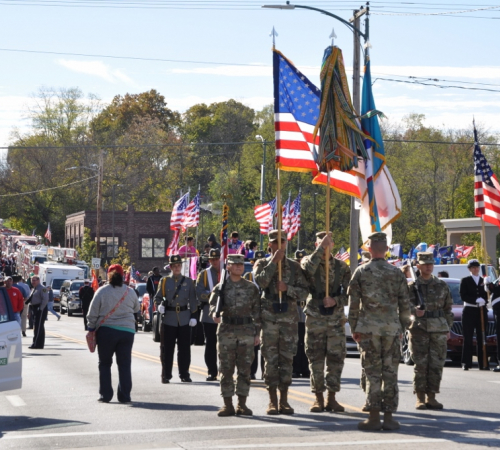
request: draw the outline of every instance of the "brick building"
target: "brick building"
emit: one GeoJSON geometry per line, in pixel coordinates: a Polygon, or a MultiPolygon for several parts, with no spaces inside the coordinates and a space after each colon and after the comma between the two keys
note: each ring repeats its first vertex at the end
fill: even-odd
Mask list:
{"type": "MultiPolygon", "coordinates": [[[[166,252],[172,233],[169,228],[171,212],[144,212],[136,211],[130,204],[125,211],[114,211],[114,250],[116,255],[119,247],[126,241],[132,263],[140,273],[147,273],[154,266],[163,267],[166,263],[166,252]]],[[[84,228],[90,229],[92,238],[96,240],[96,211],[82,211],[67,216],[65,224],[65,246],[72,248],[82,245],[84,234],[84,228]]],[[[102,211],[101,220],[101,258],[108,263],[113,257],[113,211],[102,211]]]]}

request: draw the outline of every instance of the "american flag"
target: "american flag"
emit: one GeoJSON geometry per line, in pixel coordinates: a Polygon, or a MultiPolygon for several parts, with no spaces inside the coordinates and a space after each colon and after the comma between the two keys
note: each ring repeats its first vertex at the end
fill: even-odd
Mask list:
{"type": "Polygon", "coordinates": [[[273,218],[276,211],[276,207],[277,199],[275,198],[268,202],[258,206],[254,207],[254,214],[255,218],[260,225],[260,234],[268,234],[273,228],[273,218]]]}
{"type": "Polygon", "coordinates": [[[288,233],[287,239],[291,241],[296,234],[297,234],[300,229],[301,225],[301,190],[293,202],[290,208],[290,212],[291,224],[290,229],[288,233]]]}
{"type": "Polygon", "coordinates": [[[170,230],[177,230],[181,228],[185,210],[186,210],[188,204],[189,198],[189,192],[188,192],[176,201],[172,209],[171,219],[170,224],[170,230]]]}
{"type": "Polygon", "coordinates": [[[225,262],[228,252],[228,235],[227,231],[228,223],[228,218],[229,208],[227,204],[223,204],[222,217],[221,242],[221,252],[220,263],[221,269],[220,274],[225,267],[225,262]]]}
{"type": "Polygon", "coordinates": [[[200,215],[200,191],[198,191],[196,195],[186,208],[184,214],[182,221],[182,231],[185,232],[187,228],[192,227],[197,227],[199,223],[200,215]]]}
{"type": "Polygon", "coordinates": [[[343,261],[347,261],[350,257],[350,256],[349,252],[345,250],[345,247],[341,247],[337,254],[336,253],[335,258],[340,260],[343,261]]]}
{"type": "Polygon", "coordinates": [[[47,230],[44,236],[49,242],[51,242],[51,238],[52,234],[51,236],[50,221],[48,224],[47,230]]]}
{"type": "Polygon", "coordinates": [[[178,250],[180,235],[180,229],[176,229],[175,231],[174,229],[174,234],[172,240],[170,244],[165,253],[169,256],[176,254],[177,254],[178,250]]]}
{"type": "Polygon", "coordinates": [[[142,280],[140,276],[140,272],[138,272],[133,264],[131,264],[131,269],[130,274],[131,272],[131,278],[137,282],[141,282],[142,280]]]}
{"type": "Polygon", "coordinates": [[[500,227],[500,185],[496,177],[479,147],[477,135],[477,131],[474,124],[474,159],[475,181],[474,195],[475,215],[481,217],[484,221],[500,227]]]}
{"type": "Polygon", "coordinates": [[[287,238],[291,227],[291,222],[290,197],[290,193],[289,196],[285,204],[282,209],[283,209],[282,214],[282,224],[281,228],[287,234],[287,238]]]}

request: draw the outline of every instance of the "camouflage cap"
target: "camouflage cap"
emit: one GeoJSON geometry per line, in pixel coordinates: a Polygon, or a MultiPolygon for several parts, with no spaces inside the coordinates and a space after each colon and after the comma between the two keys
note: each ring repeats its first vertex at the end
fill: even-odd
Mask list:
{"type": "Polygon", "coordinates": [[[370,252],[366,251],[363,251],[361,254],[361,258],[363,262],[367,262],[371,260],[371,256],[370,252]]]}
{"type": "Polygon", "coordinates": [[[215,259],[220,258],[220,250],[218,249],[211,249],[209,253],[208,259],[215,259]]]}
{"type": "Polygon", "coordinates": [[[297,260],[299,260],[308,254],[304,251],[306,250],[297,250],[295,253],[295,259],[297,260]]]}
{"type": "Polygon", "coordinates": [[[468,261],[467,268],[474,267],[480,267],[480,262],[476,259],[472,259],[468,261]]]}
{"type": "Polygon", "coordinates": [[[435,263],[433,253],[431,252],[418,252],[417,254],[417,258],[418,264],[422,265],[429,264],[433,264],[435,263]]]}
{"type": "Polygon", "coordinates": [[[371,241],[385,241],[387,240],[387,236],[386,233],[382,232],[376,232],[374,233],[373,233],[367,238],[371,241]]]}
{"type": "Polygon", "coordinates": [[[245,260],[244,256],[240,254],[231,254],[227,256],[227,263],[230,264],[244,264],[245,260]]]}
{"type": "Polygon", "coordinates": [[[182,257],[179,255],[171,255],[170,258],[169,263],[170,261],[170,265],[177,264],[182,264],[182,257]]]}
{"type": "Polygon", "coordinates": [[[266,255],[264,251],[260,250],[254,253],[254,258],[255,260],[265,258],[265,254],[266,255]]]}
{"type": "MultiPolygon", "coordinates": [[[[268,233],[269,242],[272,242],[277,241],[278,237],[278,230],[273,230],[268,233]]],[[[286,234],[282,229],[281,234],[281,239],[282,241],[286,240],[286,234]]]]}
{"type": "Polygon", "coordinates": [[[316,239],[319,240],[323,239],[326,235],[327,234],[326,231],[323,231],[316,233],[316,239]]]}

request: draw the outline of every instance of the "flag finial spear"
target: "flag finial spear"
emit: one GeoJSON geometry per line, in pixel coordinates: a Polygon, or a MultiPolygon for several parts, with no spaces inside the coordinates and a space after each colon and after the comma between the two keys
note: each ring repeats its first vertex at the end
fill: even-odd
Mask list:
{"type": "Polygon", "coordinates": [[[273,40],[273,50],[275,47],[275,37],[279,36],[278,35],[278,34],[275,29],[273,25],[273,27],[271,33],[269,36],[272,36],[273,40]]]}
{"type": "Polygon", "coordinates": [[[336,36],[335,31],[333,27],[332,30],[332,31],[330,35],[329,34],[329,39],[330,37],[332,39],[331,44],[333,48],[334,45],[334,39],[338,38],[337,37],[337,34],[336,36]]]}

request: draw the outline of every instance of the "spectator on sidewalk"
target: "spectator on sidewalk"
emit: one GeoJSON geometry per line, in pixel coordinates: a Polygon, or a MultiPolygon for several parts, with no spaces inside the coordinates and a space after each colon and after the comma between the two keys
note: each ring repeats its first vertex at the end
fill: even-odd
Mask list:
{"type": "Polygon", "coordinates": [[[14,313],[16,321],[17,321],[21,327],[21,315],[24,309],[24,297],[22,293],[18,288],[13,286],[13,280],[11,276],[8,276],[5,280],[5,285],[14,313]]]}

